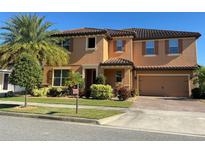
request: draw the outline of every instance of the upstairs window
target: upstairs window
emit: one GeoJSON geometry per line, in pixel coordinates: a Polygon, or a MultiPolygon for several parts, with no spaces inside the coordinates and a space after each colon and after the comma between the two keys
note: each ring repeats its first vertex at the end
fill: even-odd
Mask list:
{"type": "Polygon", "coordinates": [[[155,45],[154,41],[146,41],[146,48],[145,55],[155,55],[155,45]]]}
{"type": "Polygon", "coordinates": [[[118,82],[122,82],[122,71],[116,71],[115,76],[115,81],[118,82]]]}
{"type": "Polygon", "coordinates": [[[167,42],[169,42],[169,54],[179,54],[179,43],[178,39],[171,39],[167,42]]]}
{"type": "Polygon", "coordinates": [[[115,44],[116,48],[115,50],[118,52],[120,52],[124,51],[124,41],[122,40],[116,40],[116,46],[115,44]]]}
{"type": "Polygon", "coordinates": [[[94,37],[87,38],[87,42],[86,40],[87,44],[86,45],[87,49],[94,49],[96,46],[96,38],[95,37],[94,37]]]}
{"type": "Polygon", "coordinates": [[[65,86],[65,82],[68,78],[69,72],[69,70],[65,69],[60,70],[62,69],[56,69],[58,70],[54,70],[54,73],[53,86],[65,86]]]}
{"type": "Polygon", "coordinates": [[[62,40],[57,44],[68,50],[69,52],[71,49],[71,40],[69,39],[64,39],[66,40],[62,40]]]}

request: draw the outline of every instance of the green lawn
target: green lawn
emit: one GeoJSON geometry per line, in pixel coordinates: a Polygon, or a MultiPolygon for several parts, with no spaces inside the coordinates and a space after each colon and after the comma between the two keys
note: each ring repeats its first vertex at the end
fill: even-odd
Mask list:
{"type": "Polygon", "coordinates": [[[96,119],[100,119],[104,118],[118,114],[123,113],[122,111],[108,110],[104,110],[86,109],[79,109],[79,113],[77,114],[75,113],[75,109],[65,108],[61,108],[45,107],[29,106],[25,108],[23,108],[17,105],[14,105],[0,104],[0,111],[16,112],[23,113],[29,113],[47,115],[65,116],[79,117],[84,118],[96,119]]]}
{"type": "MultiPolygon", "coordinates": [[[[119,107],[126,108],[131,106],[132,104],[132,102],[128,101],[120,101],[108,100],[104,100],[86,99],[79,99],[79,105],[99,106],[115,107],[119,107]]],[[[28,96],[28,102],[42,103],[59,104],[65,104],[74,105],[75,103],[75,99],[73,98],[47,98],[31,97],[29,98],[28,96]]],[[[24,97],[3,97],[5,98],[0,98],[0,100],[5,101],[15,101],[24,102],[24,97]]]]}

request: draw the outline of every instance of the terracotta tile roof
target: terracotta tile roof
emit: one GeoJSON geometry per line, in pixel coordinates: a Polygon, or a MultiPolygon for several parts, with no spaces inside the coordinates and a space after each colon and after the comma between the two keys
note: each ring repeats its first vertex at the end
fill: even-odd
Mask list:
{"type": "Polygon", "coordinates": [[[182,66],[178,66],[166,65],[160,65],[158,66],[135,66],[135,69],[138,70],[193,70],[199,67],[197,66],[199,65],[191,66],[186,65],[182,66]]]}
{"type": "Polygon", "coordinates": [[[104,29],[90,28],[81,28],[77,29],[73,29],[60,32],[57,33],[52,35],[53,36],[75,36],[84,35],[88,35],[93,34],[91,35],[100,34],[105,34],[108,32],[104,29]]]}
{"type": "Polygon", "coordinates": [[[169,30],[165,30],[149,29],[135,28],[131,28],[129,29],[125,29],[123,30],[134,32],[135,34],[135,39],[138,40],[155,39],[159,39],[174,38],[191,37],[195,37],[197,38],[201,36],[201,34],[197,32],[178,31],[169,30]]]}
{"type": "Polygon", "coordinates": [[[132,36],[137,40],[156,39],[177,38],[188,37],[195,37],[197,38],[201,36],[201,34],[197,32],[176,31],[170,30],[163,30],[151,29],[133,28],[117,30],[115,29],[108,29],[90,28],[78,28],[80,29],[75,29],[63,31],[52,35],[53,36],[71,36],[90,35],[103,34],[107,35],[108,38],[110,38],[118,36],[132,36]]]}
{"type": "Polygon", "coordinates": [[[121,30],[107,29],[106,28],[107,34],[107,35],[111,37],[124,36],[133,36],[134,38],[135,33],[131,31],[121,30]]]}
{"type": "Polygon", "coordinates": [[[133,62],[130,61],[126,59],[120,58],[112,58],[105,61],[106,62],[101,63],[101,65],[106,66],[110,66],[115,65],[113,66],[120,65],[133,65],[133,62]]]}

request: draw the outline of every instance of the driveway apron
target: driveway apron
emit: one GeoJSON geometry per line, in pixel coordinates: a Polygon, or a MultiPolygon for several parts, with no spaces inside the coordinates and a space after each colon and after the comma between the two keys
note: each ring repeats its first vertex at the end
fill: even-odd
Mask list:
{"type": "Polygon", "coordinates": [[[126,114],[117,119],[105,124],[108,125],[121,127],[140,130],[155,131],[163,132],[168,133],[175,133],[186,134],[201,135],[205,136],[205,103],[200,102],[196,100],[193,100],[181,98],[167,98],[143,97],[139,97],[132,107],[128,110],[126,114]],[[155,104],[153,104],[156,103],[156,107],[155,104]]]}

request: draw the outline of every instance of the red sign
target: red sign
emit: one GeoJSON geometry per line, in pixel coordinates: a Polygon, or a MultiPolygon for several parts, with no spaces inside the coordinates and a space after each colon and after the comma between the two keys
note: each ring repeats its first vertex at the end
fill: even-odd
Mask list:
{"type": "Polygon", "coordinates": [[[79,89],[72,89],[73,93],[73,95],[78,95],[79,93],[79,89]]]}

